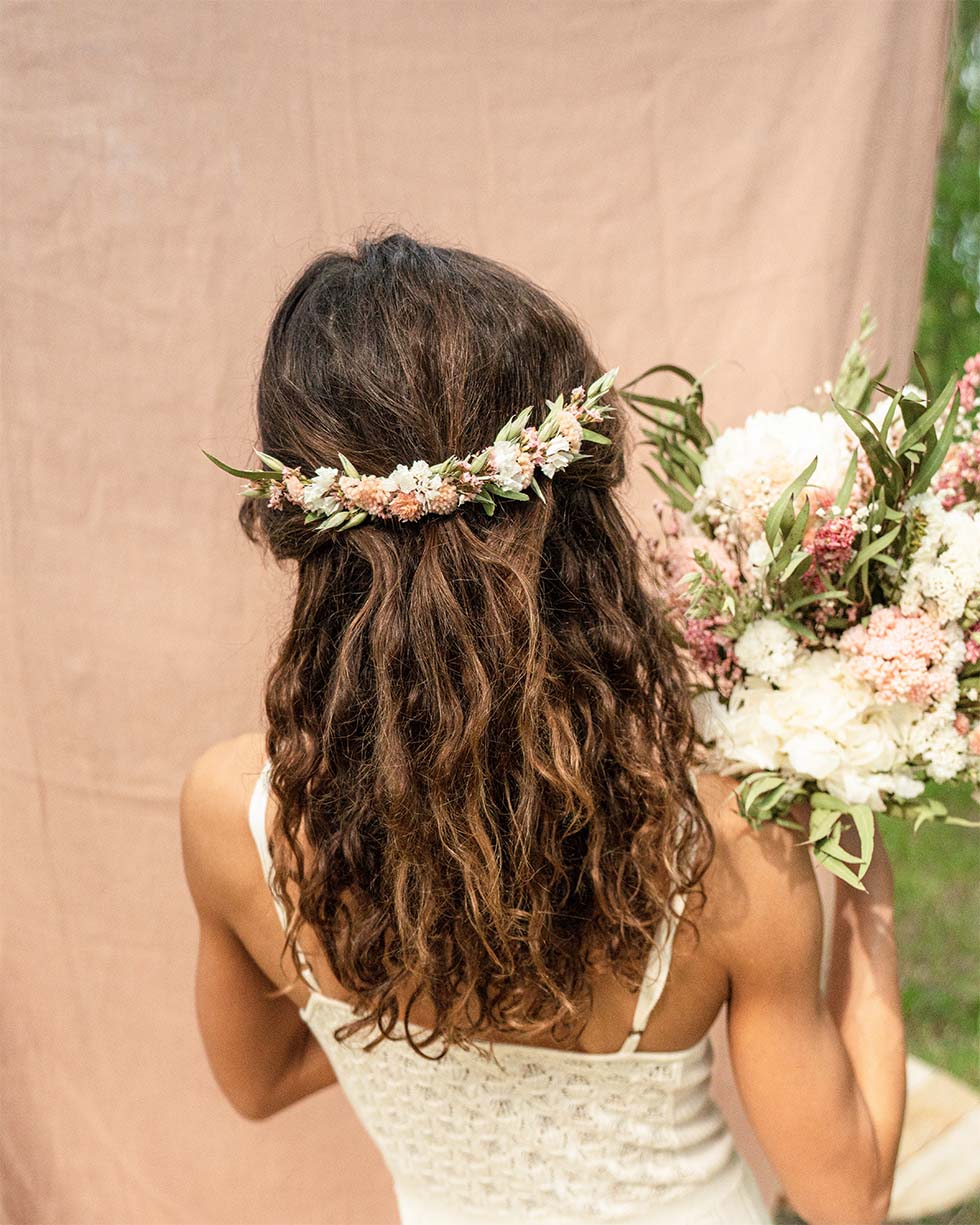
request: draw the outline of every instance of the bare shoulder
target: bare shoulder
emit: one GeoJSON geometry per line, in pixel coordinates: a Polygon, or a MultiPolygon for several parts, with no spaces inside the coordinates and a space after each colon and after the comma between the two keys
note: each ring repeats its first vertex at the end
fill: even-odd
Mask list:
{"type": "Polygon", "coordinates": [[[246,900],[254,872],[255,849],[248,826],[248,807],[251,795],[264,761],[264,737],[259,733],[248,733],[219,742],[205,750],[193,763],[184,780],[180,796],[180,828],[185,871],[192,894],[199,910],[205,908],[229,918],[240,901],[246,900]]]}
{"type": "Polygon", "coordinates": [[[738,811],[735,780],[717,775],[700,775],[698,782],[699,795],[715,836],[715,855],[705,875],[704,936],[733,972],[748,966],[763,972],[781,962],[788,967],[799,961],[809,964],[815,956],[818,964],[822,932],[822,909],[811,858],[800,833],[771,823],[753,829],[738,811]]]}

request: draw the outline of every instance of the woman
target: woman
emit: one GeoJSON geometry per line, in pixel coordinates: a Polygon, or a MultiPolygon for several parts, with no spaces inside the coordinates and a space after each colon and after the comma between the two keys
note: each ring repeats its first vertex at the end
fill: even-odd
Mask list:
{"type": "Polygon", "coordinates": [[[692,775],[695,740],[683,666],[616,496],[625,474],[625,417],[579,327],[539,288],[492,261],[394,234],[315,259],[284,297],[269,333],[258,389],[259,443],[267,466],[251,479],[241,523],[296,574],[295,606],[266,688],[267,732],[216,745],[193,766],[181,794],[185,868],[201,923],[197,1000],[201,1032],[217,1082],[239,1113],[259,1120],[338,1080],[387,1160],[406,1224],[586,1221],[745,1225],[768,1220],[756,1187],[707,1091],[711,1054],[706,1031],[727,1003],[733,1067],[752,1122],[795,1208],[812,1223],[880,1222],[888,1204],[903,1109],[904,1075],[888,863],[880,849],[866,878],[868,892],[841,891],[827,998],[820,994],[821,911],[809,855],[785,829],[750,830],[738,816],[729,781],[692,775]]]}

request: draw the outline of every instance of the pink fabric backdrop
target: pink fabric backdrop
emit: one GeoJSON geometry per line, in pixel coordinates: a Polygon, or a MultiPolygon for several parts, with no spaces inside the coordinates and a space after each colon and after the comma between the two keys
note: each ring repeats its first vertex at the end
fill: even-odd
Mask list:
{"type": "MultiPolygon", "coordinates": [[[[216,477],[197,448],[244,457],[258,352],[276,295],[310,255],[368,225],[393,221],[434,240],[472,247],[525,270],[588,320],[603,356],[627,373],[664,358],[704,370],[711,413],[726,421],[803,396],[833,369],[867,299],[881,318],[876,352],[903,378],[917,315],[941,111],[948,0],[626,0],[297,2],[7,2],[3,9],[4,286],[2,608],[2,1141],[4,1221],[80,1225],[339,1222],[382,1225],[395,1219],[388,1178],[337,1089],[260,1126],[238,1120],[211,1083],[191,1006],[195,926],[180,867],[176,798],[186,766],[209,742],[259,725],[259,687],[283,581],[238,538],[235,489],[216,477]]],[[[630,497],[642,516],[651,492],[642,473],[630,497]]]]}

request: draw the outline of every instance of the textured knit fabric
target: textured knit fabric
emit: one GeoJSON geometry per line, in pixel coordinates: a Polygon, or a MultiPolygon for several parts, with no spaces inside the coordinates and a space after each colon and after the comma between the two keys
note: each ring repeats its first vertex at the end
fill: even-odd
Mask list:
{"type": "MultiPolygon", "coordinates": [[[[475,1052],[453,1047],[440,1059],[421,1057],[404,1041],[383,1041],[370,1051],[363,1050],[372,1035],[363,1033],[338,1043],[333,1031],[356,1016],[348,1003],[322,994],[306,958],[302,973],[312,993],[300,1013],[324,1049],[356,1113],[382,1153],[393,1177],[403,1225],[511,1225],[609,1221],[627,1225],[761,1225],[770,1221],[757,1189],[708,1090],[712,1052],[707,1036],[686,1050],[657,1053],[635,1049],[666,982],[676,926],[684,901],[679,900],[670,921],[663,921],[636,1004],[631,1030],[619,1052],[596,1054],[499,1042],[475,1052]]],[[[266,762],[251,799],[250,824],[270,887],[272,863],[265,827],[270,768],[266,762]]],[[[282,921],[286,914],[273,889],[273,899],[282,921]]]]}

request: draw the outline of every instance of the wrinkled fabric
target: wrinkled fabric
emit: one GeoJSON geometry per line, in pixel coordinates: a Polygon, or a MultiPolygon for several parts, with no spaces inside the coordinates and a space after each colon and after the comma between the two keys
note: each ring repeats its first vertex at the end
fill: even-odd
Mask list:
{"type": "MultiPolygon", "coordinates": [[[[180,866],[177,793],[190,761],[213,741],[260,726],[260,684],[287,594],[283,580],[239,535],[236,482],[215,472],[198,448],[245,460],[253,437],[249,413],[260,349],[276,297],[310,256],[373,225],[395,223],[435,241],[472,248],[525,271],[586,320],[603,360],[629,374],[666,359],[704,373],[709,413],[724,423],[804,397],[834,370],[867,300],[881,319],[874,352],[904,378],[918,311],[939,132],[950,5],[944,0],[549,0],[536,4],[418,0],[143,3],[10,1],[3,7],[3,458],[0,598],[3,980],[0,1050],[3,1220],[19,1223],[181,1225],[394,1222],[391,1180],[335,1088],[259,1126],[237,1118],[212,1083],[194,1021],[195,920],[180,866]]],[[[638,461],[628,499],[641,522],[650,523],[651,486],[638,461]]],[[[762,1171],[741,1121],[742,1147],[762,1171]]]]}

